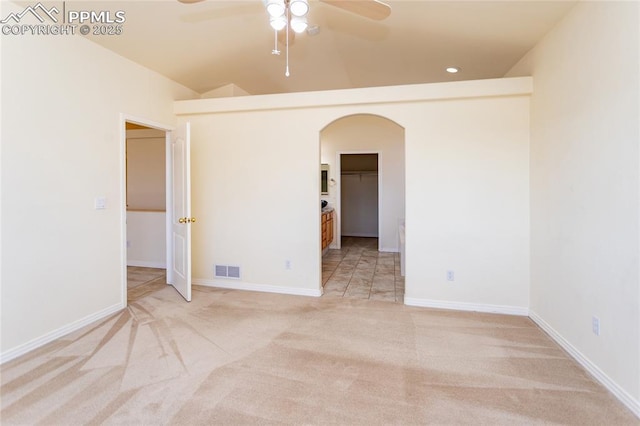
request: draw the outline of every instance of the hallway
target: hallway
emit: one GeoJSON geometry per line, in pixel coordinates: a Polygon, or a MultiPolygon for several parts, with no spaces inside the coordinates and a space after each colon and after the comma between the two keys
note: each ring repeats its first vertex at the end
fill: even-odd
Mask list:
{"type": "Polygon", "coordinates": [[[134,302],[143,297],[167,286],[166,275],[166,270],[164,269],[143,267],[129,266],[127,268],[127,302],[130,303],[134,302]]]}
{"type": "Polygon", "coordinates": [[[342,237],[342,248],[338,250],[329,250],[322,258],[322,278],[324,290],[324,296],[366,299],[403,303],[404,297],[404,278],[400,274],[400,260],[399,253],[378,252],[378,238],[373,238],[342,237]]]}

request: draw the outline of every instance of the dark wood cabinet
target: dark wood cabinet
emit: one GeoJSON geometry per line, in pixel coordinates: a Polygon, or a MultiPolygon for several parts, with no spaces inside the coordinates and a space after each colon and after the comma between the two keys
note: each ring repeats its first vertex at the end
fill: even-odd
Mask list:
{"type": "Polygon", "coordinates": [[[329,246],[333,239],[333,216],[334,212],[333,211],[323,212],[322,215],[322,250],[329,246]]]}

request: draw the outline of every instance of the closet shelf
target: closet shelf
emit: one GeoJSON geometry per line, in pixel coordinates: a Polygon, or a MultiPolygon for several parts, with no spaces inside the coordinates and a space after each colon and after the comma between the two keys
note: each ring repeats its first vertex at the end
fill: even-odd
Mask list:
{"type": "Polygon", "coordinates": [[[374,171],[376,170],[372,171],[341,171],[341,175],[377,175],[378,173],[378,171],[374,171]]]}

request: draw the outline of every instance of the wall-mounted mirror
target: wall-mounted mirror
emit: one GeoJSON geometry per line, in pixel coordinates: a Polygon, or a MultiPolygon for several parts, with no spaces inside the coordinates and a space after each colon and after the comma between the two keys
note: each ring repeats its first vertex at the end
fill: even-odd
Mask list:
{"type": "Polygon", "coordinates": [[[329,164],[321,164],[321,195],[328,195],[329,193],[329,164]]]}

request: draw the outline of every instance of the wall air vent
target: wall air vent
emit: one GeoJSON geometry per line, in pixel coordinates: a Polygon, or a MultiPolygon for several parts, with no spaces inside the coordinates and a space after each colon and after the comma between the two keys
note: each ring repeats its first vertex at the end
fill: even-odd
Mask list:
{"type": "Polygon", "coordinates": [[[215,278],[221,278],[240,279],[240,266],[233,266],[214,264],[214,274],[215,278]]]}
{"type": "Polygon", "coordinates": [[[237,266],[228,266],[228,277],[230,278],[234,278],[239,279],[240,277],[240,268],[237,266]]]}
{"type": "Polygon", "coordinates": [[[228,270],[227,266],[223,265],[214,265],[215,277],[227,277],[228,270]]]}

